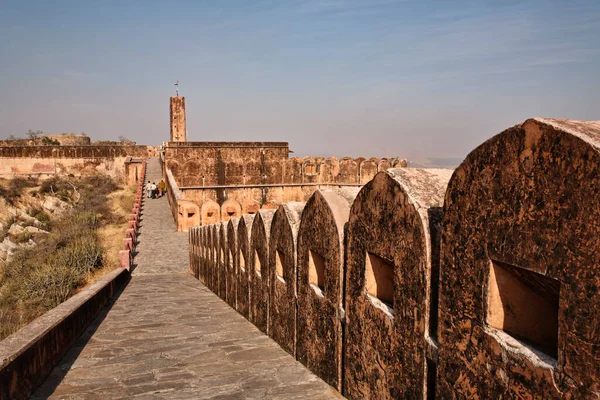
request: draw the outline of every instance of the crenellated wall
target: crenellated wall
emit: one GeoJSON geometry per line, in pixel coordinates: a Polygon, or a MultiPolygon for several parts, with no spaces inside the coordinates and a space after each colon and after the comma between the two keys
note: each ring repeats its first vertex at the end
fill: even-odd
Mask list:
{"type": "MultiPolygon", "coordinates": [[[[539,399],[600,397],[600,138],[600,122],[541,119],[530,119],[497,135],[476,148],[456,170],[399,168],[380,171],[359,189],[351,187],[316,190],[305,203],[280,203],[276,209],[231,218],[226,224],[227,242],[221,262],[215,259],[211,237],[219,225],[197,226],[190,229],[190,256],[204,283],[269,335],[297,359],[348,398],[530,398],[539,399]]],[[[374,163],[362,159],[363,170],[374,171],[374,163]]],[[[349,159],[343,168],[354,169],[349,159]]]]}
{"type": "MultiPolygon", "coordinates": [[[[196,154],[196,158],[190,158],[193,153],[189,151],[184,153],[188,158],[181,160],[182,156],[167,148],[172,158],[165,152],[166,165],[171,171],[185,199],[200,204],[209,200],[222,204],[226,201],[234,201],[241,204],[246,201],[253,200],[262,204],[271,200],[283,203],[294,201],[305,202],[317,188],[329,185],[361,185],[371,180],[377,172],[390,168],[406,167],[406,160],[394,158],[390,159],[354,159],[346,157],[339,160],[333,156],[327,159],[307,157],[303,159],[298,158],[266,157],[256,150],[256,154],[251,153],[252,148],[246,150],[249,154],[243,153],[237,157],[229,157],[227,163],[220,161],[225,165],[219,166],[219,159],[224,159],[225,149],[210,147],[203,152],[196,154]],[[265,161],[259,168],[246,168],[238,174],[239,165],[252,164],[252,156],[265,161]],[[264,172],[261,179],[260,171],[264,172]],[[219,150],[221,155],[215,155],[219,150]]],[[[242,150],[236,148],[237,153],[242,150]]]]}
{"type": "Polygon", "coordinates": [[[150,157],[154,155],[155,151],[154,147],[149,146],[109,145],[76,145],[54,146],[28,145],[26,146],[0,146],[0,176],[72,174],[76,176],[87,174],[100,173],[122,178],[129,183],[135,183],[135,166],[131,170],[128,165],[133,157],[139,159],[150,157]]]}
{"type": "MultiPolygon", "coordinates": [[[[177,186],[182,200],[190,201],[198,206],[201,211],[200,223],[204,225],[228,220],[240,216],[243,211],[256,213],[259,208],[276,208],[278,204],[293,202],[306,202],[315,190],[347,186],[360,186],[372,179],[377,172],[394,167],[406,167],[406,160],[395,158],[356,158],[345,157],[341,159],[330,157],[326,159],[322,157],[288,158],[289,147],[287,142],[169,142],[164,145],[162,155],[164,175],[169,170],[173,179],[168,189],[177,186]]],[[[178,221],[178,226],[190,226],[187,222],[178,221]]]]}

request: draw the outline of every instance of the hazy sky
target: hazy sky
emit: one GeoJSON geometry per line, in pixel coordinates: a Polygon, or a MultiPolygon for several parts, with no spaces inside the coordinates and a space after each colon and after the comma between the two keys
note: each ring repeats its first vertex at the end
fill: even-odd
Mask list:
{"type": "Polygon", "coordinates": [[[120,134],[143,144],[158,144],[169,138],[168,97],[174,94],[173,81],[178,80],[187,105],[188,140],[200,141],[267,140],[288,141],[297,155],[403,156],[420,161],[426,157],[461,157],[492,135],[527,118],[537,116],[600,120],[600,1],[397,1],[377,0],[169,1],[57,1],[0,0],[0,137],[23,134],[29,129],[51,132],[85,132],[95,139],[116,139],[120,134]]]}

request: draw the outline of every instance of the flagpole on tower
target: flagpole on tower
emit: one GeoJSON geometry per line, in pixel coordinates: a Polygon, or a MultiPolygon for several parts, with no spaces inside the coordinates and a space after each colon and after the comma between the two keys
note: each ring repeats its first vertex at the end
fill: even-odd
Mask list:
{"type": "Polygon", "coordinates": [[[176,94],[177,98],[179,95],[178,93],[179,85],[178,79],[174,84],[174,85],[176,88],[176,94]]]}

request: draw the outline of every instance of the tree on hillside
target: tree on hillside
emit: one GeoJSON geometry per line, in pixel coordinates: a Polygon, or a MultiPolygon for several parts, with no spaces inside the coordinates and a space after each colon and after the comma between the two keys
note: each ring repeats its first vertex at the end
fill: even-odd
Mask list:
{"type": "Polygon", "coordinates": [[[30,129],[29,129],[27,133],[26,132],[26,137],[31,140],[35,140],[42,136],[43,132],[43,131],[40,130],[34,131],[30,129]]]}
{"type": "Polygon", "coordinates": [[[120,143],[120,144],[125,145],[130,145],[135,144],[135,142],[131,140],[124,136],[119,136],[118,139],[120,143]]]}

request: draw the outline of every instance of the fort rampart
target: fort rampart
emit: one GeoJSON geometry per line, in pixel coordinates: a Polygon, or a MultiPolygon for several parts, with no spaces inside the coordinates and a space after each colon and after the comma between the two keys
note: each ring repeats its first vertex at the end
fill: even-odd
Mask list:
{"type": "MultiPolygon", "coordinates": [[[[226,222],[231,218],[239,218],[242,213],[254,213],[261,208],[277,208],[277,205],[293,201],[304,202],[318,189],[351,186],[358,187],[371,180],[377,172],[395,167],[406,167],[406,160],[395,158],[359,158],[355,159],[348,157],[338,159],[334,157],[324,158],[320,157],[288,158],[289,148],[287,142],[170,142],[165,145],[162,157],[165,179],[169,170],[172,177],[169,188],[176,187],[181,196],[180,201],[185,200],[187,209],[197,204],[197,210],[190,211],[193,217],[199,212],[199,224],[226,222]]],[[[196,224],[186,220],[186,212],[180,209],[178,224],[184,230],[196,224]]],[[[173,211],[178,207],[176,203],[171,202],[173,211]]]]}
{"type": "Polygon", "coordinates": [[[476,148],[456,170],[398,168],[379,172],[360,189],[345,187],[317,190],[303,203],[280,204],[275,211],[261,211],[190,229],[190,267],[193,274],[296,358],[348,398],[532,398],[537,399],[594,398],[600,395],[600,251],[600,122],[541,119],[530,119],[497,135],[476,148]]]}
{"type": "Polygon", "coordinates": [[[115,177],[120,177],[129,183],[136,183],[140,173],[139,163],[131,163],[132,159],[140,159],[153,156],[156,151],[153,146],[105,145],[93,145],[37,146],[29,145],[27,146],[0,146],[0,177],[11,177],[23,175],[52,175],[59,174],[63,175],[70,174],[77,176],[94,173],[103,173],[115,177]]]}

